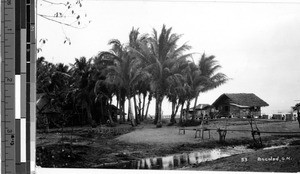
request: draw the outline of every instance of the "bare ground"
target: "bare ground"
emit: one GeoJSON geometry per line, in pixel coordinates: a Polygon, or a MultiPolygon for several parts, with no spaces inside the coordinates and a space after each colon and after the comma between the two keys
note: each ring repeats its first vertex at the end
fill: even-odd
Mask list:
{"type": "MultiPolygon", "coordinates": [[[[174,126],[170,127],[165,126],[165,127],[158,129],[153,124],[148,124],[146,125],[142,125],[134,131],[123,135],[116,138],[118,140],[123,142],[132,143],[147,143],[154,144],[158,143],[159,144],[170,144],[191,143],[189,144],[198,143],[203,143],[199,138],[195,139],[195,131],[186,131],[185,135],[179,134],[179,127],[174,126]]],[[[258,121],[257,125],[260,131],[279,131],[277,132],[284,131],[289,132],[298,131],[300,132],[299,126],[297,122],[274,122],[265,120],[267,121],[258,121]]],[[[247,121],[236,121],[234,122],[230,122],[227,128],[228,130],[232,129],[237,130],[251,130],[251,127],[247,121]]],[[[249,132],[228,131],[226,138],[227,140],[232,139],[236,139],[251,138],[251,133],[249,132]]],[[[216,130],[211,130],[210,133],[211,139],[208,139],[208,134],[207,130],[204,134],[204,141],[213,141],[219,139],[219,135],[216,130]]],[[[211,122],[204,127],[211,128],[225,128],[225,121],[211,122]]],[[[263,137],[268,136],[275,135],[273,134],[262,134],[263,137]]],[[[193,127],[187,127],[190,129],[199,127],[197,126],[193,127]]]]}
{"type": "MultiPolygon", "coordinates": [[[[63,138],[59,130],[55,130],[47,134],[37,133],[37,164],[44,167],[77,167],[92,168],[104,163],[119,163],[124,161],[133,160],[149,157],[161,156],[199,150],[205,148],[212,148],[220,146],[232,145],[249,144],[252,140],[250,132],[228,132],[226,138],[226,144],[218,144],[219,134],[214,130],[210,131],[211,139],[208,139],[208,135],[205,131],[205,139],[194,138],[195,131],[186,131],[186,135],[179,135],[179,128],[175,126],[159,128],[155,128],[155,124],[141,124],[133,130],[129,125],[118,125],[121,131],[107,134],[99,133],[99,128],[94,129],[88,128],[77,128],[72,131],[68,128],[63,138]]],[[[241,160],[241,156],[228,157],[228,161],[226,164],[227,158],[217,160],[216,165],[206,163],[200,166],[193,166],[196,168],[189,168],[189,170],[220,170],[239,171],[247,164],[253,167],[257,163],[241,163],[240,166],[234,160],[241,160]]],[[[274,122],[266,121],[258,121],[258,126],[261,131],[299,131],[299,127],[297,122],[274,122]]],[[[262,134],[263,141],[265,145],[278,145],[286,143],[287,141],[294,142],[300,135],[288,135],[262,134]]],[[[229,123],[228,129],[250,129],[249,122],[234,120],[229,123]]],[[[211,122],[206,126],[209,128],[220,128],[224,127],[224,120],[217,122],[211,122]]],[[[264,167],[254,169],[249,171],[269,171],[268,167],[260,165],[264,167]]],[[[247,156],[248,162],[252,159],[256,159],[255,152],[247,156]]],[[[288,148],[286,153],[291,153],[294,149],[288,148]]],[[[292,171],[299,169],[294,167],[292,171]]],[[[245,168],[247,172],[249,167],[245,168]]]]}

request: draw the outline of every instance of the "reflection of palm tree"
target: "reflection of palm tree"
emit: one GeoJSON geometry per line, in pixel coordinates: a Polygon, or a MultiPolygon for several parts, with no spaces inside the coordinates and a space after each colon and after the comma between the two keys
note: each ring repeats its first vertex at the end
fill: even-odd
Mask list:
{"type": "Polygon", "coordinates": [[[173,158],[173,162],[174,168],[177,167],[181,166],[180,165],[180,161],[177,155],[176,154],[173,158]]]}
{"type": "Polygon", "coordinates": [[[145,159],[145,169],[151,169],[151,163],[149,158],[145,159]]]}

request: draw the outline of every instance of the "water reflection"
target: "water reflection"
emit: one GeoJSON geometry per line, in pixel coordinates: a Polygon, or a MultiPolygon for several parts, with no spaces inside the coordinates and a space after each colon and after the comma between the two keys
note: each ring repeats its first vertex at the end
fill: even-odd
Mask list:
{"type": "Polygon", "coordinates": [[[203,150],[195,152],[179,154],[172,155],[164,157],[161,157],[147,158],[135,161],[121,161],[117,163],[103,164],[96,167],[103,168],[126,169],[159,169],[168,170],[178,168],[189,165],[197,164],[202,162],[215,160],[219,158],[230,156],[236,154],[252,152],[255,150],[249,149],[248,149],[244,146],[237,146],[235,147],[231,147],[216,149],[207,150],[203,150]]]}
{"type": "Polygon", "coordinates": [[[130,162],[130,164],[126,166],[126,168],[137,169],[172,169],[182,167],[188,165],[196,164],[207,161],[215,160],[219,158],[230,156],[234,154],[238,154],[247,151],[251,151],[251,150],[244,147],[239,146],[239,147],[230,148],[222,149],[204,150],[199,152],[186,153],[175,155],[163,157],[149,158],[142,159],[138,161],[134,161],[130,162]]]}

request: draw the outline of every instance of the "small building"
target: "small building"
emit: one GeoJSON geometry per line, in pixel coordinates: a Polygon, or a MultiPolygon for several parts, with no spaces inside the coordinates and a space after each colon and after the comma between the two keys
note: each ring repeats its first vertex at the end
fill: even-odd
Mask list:
{"type": "Polygon", "coordinates": [[[207,104],[199,104],[194,108],[190,108],[189,110],[189,114],[192,115],[195,110],[196,114],[196,118],[200,119],[201,117],[201,120],[203,116],[207,117],[207,115],[208,117],[211,111],[211,105],[207,104]]]}
{"type": "Polygon", "coordinates": [[[263,119],[269,119],[269,115],[264,114],[260,117],[263,119]]]}
{"type": "Polygon", "coordinates": [[[285,121],[294,121],[294,118],[292,113],[286,113],[285,116],[285,121]]]}
{"type": "Polygon", "coordinates": [[[53,127],[54,126],[51,122],[51,118],[55,118],[59,116],[60,114],[59,112],[54,109],[51,103],[51,102],[50,98],[45,94],[43,93],[41,94],[37,94],[36,97],[36,110],[37,128],[39,129],[43,129],[47,132],[49,131],[49,127],[53,127]]]}
{"type": "Polygon", "coordinates": [[[199,104],[195,107],[197,108],[192,108],[188,111],[193,112],[195,109],[196,113],[196,116],[200,117],[203,116],[208,115],[211,109],[211,105],[207,104],[199,104]]]}
{"type": "Polygon", "coordinates": [[[272,119],[281,120],[282,120],[284,116],[282,115],[284,114],[276,113],[278,114],[273,114],[272,117],[272,119]]]}
{"type": "Polygon", "coordinates": [[[218,112],[217,117],[242,118],[246,117],[251,114],[252,115],[256,117],[260,117],[261,115],[261,107],[268,106],[269,106],[268,103],[267,103],[252,93],[234,93],[228,94],[230,93],[226,93],[224,94],[223,94],[212,104],[218,112]]]}
{"type": "MultiPolygon", "coordinates": [[[[193,115],[194,111],[196,112],[195,119],[202,119],[202,116],[206,116],[206,117],[210,115],[212,110],[213,109],[211,105],[207,104],[198,104],[194,110],[194,106],[193,108],[189,108],[188,113],[188,119],[191,119],[192,115],[193,115]]],[[[186,111],[186,109],[183,109],[183,113],[185,117],[186,111]]]]}

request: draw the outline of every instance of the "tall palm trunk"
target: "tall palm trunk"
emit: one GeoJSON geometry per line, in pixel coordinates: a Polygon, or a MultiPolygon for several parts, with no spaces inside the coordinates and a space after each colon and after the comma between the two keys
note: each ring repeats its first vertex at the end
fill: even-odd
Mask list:
{"type": "Polygon", "coordinates": [[[144,93],[143,96],[143,100],[142,113],[142,117],[141,115],[143,121],[145,118],[145,114],[144,116],[145,112],[145,105],[147,93],[144,93]]]}
{"type": "Polygon", "coordinates": [[[161,105],[162,107],[163,96],[160,96],[159,94],[157,101],[157,121],[156,126],[157,128],[161,128],[162,126],[162,109],[161,105]]]}
{"type": "Polygon", "coordinates": [[[143,122],[142,113],[142,108],[141,104],[142,100],[141,102],[141,96],[139,95],[141,95],[139,92],[138,97],[138,114],[140,123],[142,120],[143,122]]]}
{"type": "Polygon", "coordinates": [[[180,126],[183,122],[183,111],[184,113],[183,109],[185,101],[182,101],[181,106],[180,118],[179,122],[180,126]]]}
{"type": "Polygon", "coordinates": [[[170,122],[174,124],[175,122],[176,124],[176,119],[175,118],[178,111],[180,105],[178,100],[178,104],[176,106],[177,101],[175,104],[174,109],[175,107],[174,113],[172,113],[170,122]]]}
{"type": "Polygon", "coordinates": [[[122,121],[122,122],[126,122],[125,113],[125,102],[123,99],[120,101],[122,116],[121,114],[122,118],[121,117],[122,121]]]}
{"type": "Polygon", "coordinates": [[[136,126],[135,125],[135,122],[133,116],[131,108],[131,100],[130,95],[127,96],[128,100],[128,119],[130,119],[132,127],[136,126]]]}
{"type": "Polygon", "coordinates": [[[111,125],[114,125],[114,122],[111,115],[111,106],[112,100],[111,98],[109,103],[107,99],[108,113],[108,115],[109,121],[111,125]]]}
{"type": "Polygon", "coordinates": [[[175,112],[175,116],[176,116],[180,105],[178,100],[178,104],[176,106],[175,112]]]}
{"type": "Polygon", "coordinates": [[[186,117],[185,119],[187,122],[188,118],[189,112],[190,103],[190,99],[188,99],[186,108],[186,112],[185,117],[186,117]]]}
{"type": "Polygon", "coordinates": [[[154,124],[156,125],[158,121],[158,117],[159,109],[158,110],[159,105],[158,107],[159,103],[158,95],[156,92],[156,99],[155,112],[154,124]]]}
{"type": "Polygon", "coordinates": [[[148,101],[145,115],[145,119],[147,119],[149,106],[152,99],[152,94],[151,91],[148,97],[148,101]]]}
{"type": "Polygon", "coordinates": [[[137,106],[138,108],[137,104],[136,97],[135,95],[133,96],[134,102],[134,106],[135,114],[135,118],[136,124],[140,124],[140,122],[138,112],[138,110],[137,106]]]}
{"type": "Polygon", "coordinates": [[[86,102],[85,107],[87,114],[88,125],[89,123],[92,127],[93,118],[92,120],[91,108],[90,107],[86,102]]]}
{"type": "Polygon", "coordinates": [[[176,110],[176,101],[173,101],[172,104],[172,111],[170,121],[171,124],[169,125],[174,125],[172,124],[176,123],[175,116],[176,112],[175,114],[176,110]]]}
{"type": "Polygon", "coordinates": [[[104,114],[103,113],[103,102],[101,97],[100,104],[100,112],[101,116],[100,121],[101,122],[100,125],[102,123],[104,114]]]}
{"type": "Polygon", "coordinates": [[[193,111],[192,117],[192,121],[194,121],[196,116],[196,111],[197,101],[199,96],[199,92],[198,92],[195,99],[193,111]]]}
{"type": "Polygon", "coordinates": [[[119,91],[118,94],[116,96],[117,103],[116,106],[119,110],[120,108],[120,102],[119,91]]]}
{"type": "MultiPolygon", "coordinates": [[[[117,109],[119,109],[119,111],[122,111],[121,101],[121,97],[120,90],[118,90],[117,97],[117,109]]],[[[120,117],[118,121],[120,123],[122,123],[123,119],[122,121],[122,116],[120,113],[120,117]]],[[[117,112],[118,114],[118,111],[117,112]]]]}

